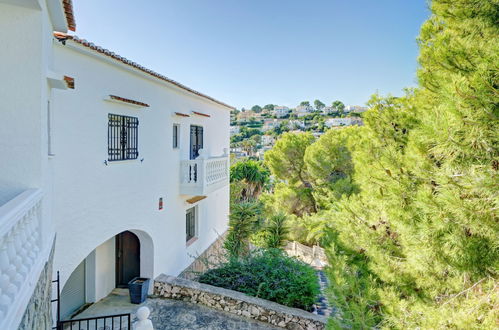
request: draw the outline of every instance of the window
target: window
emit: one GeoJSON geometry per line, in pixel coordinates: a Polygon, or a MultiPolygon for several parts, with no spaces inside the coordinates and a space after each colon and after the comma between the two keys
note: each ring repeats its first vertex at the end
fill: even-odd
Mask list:
{"type": "Polygon", "coordinates": [[[188,209],[186,212],[186,242],[188,242],[195,238],[197,233],[196,222],[196,208],[195,207],[188,209]]]}
{"type": "Polygon", "coordinates": [[[190,128],[190,159],[196,159],[199,155],[199,150],[204,148],[203,147],[203,127],[201,126],[191,125],[190,128]]]}
{"type": "Polygon", "coordinates": [[[138,127],[139,123],[138,119],[139,118],[112,114],[108,114],[108,160],[111,161],[126,160],[137,159],[139,154],[138,149],[138,127]]]}
{"type": "Polygon", "coordinates": [[[179,144],[180,130],[180,125],[178,124],[173,124],[173,148],[175,149],[179,148],[179,144]]]}
{"type": "Polygon", "coordinates": [[[51,127],[52,117],[50,105],[50,100],[47,104],[47,135],[48,151],[48,155],[50,156],[54,156],[52,146],[52,129],[51,127]]]}

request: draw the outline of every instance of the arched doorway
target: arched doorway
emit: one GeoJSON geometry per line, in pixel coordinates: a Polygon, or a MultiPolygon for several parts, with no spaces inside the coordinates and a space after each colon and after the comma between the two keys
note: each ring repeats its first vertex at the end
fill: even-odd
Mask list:
{"type": "Polygon", "coordinates": [[[135,234],[129,231],[126,231],[116,235],[116,287],[122,288],[127,286],[129,281],[136,277],[140,277],[140,240],[135,234]]]}

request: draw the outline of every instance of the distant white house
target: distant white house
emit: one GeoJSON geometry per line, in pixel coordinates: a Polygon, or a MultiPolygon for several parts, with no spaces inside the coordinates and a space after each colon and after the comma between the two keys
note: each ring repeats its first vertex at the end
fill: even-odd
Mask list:
{"type": "Polygon", "coordinates": [[[366,107],[354,105],[348,105],[350,106],[346,106],[344,112],[348,113],[352,112],[357,113],[361,113],[366,111],[369,109],[366,107]]]}
{"type": "Polygon", "coordinates": [[[297,117],[301,117],[305,116],[314,112],[314,108],[311,106],[304,105],[300,105],[295,108],[295,112],[297,116],[297,117]]]}
{"type": "Polygon", "coordinates": [[[302,120],[290,120],[288,124],[288,128],[292,130],[297,128],[302,129],[304,129],[306,126],[304,121],[302,120]]]}
{"type": "Polygon", "coordinates": [[[312,132],[312,135],[316,138],[317,138],[321,137],[324,133],[325,132],[312,132]]]}
{"type": "Polygon", "coordinates": [[[329,114],[338,113],[338,110],[337,109],[330,106],[327,106],[323,108],[322,111],[325,114],[329,114]]]}
{"type": "Polygon", "coordinates": [[[232,136],[240,133],[240,126],[230,126],[230,136],[232,136]]]}
{"type": "Polygon", "coordinates": [[[261,142],[263,146],[273,145],[275,142],[275,137],[270,135],[263,135],[261,138],[261,142]]]}
{"type": "Polygon", "coordinates": [[[274,109],[275,116],[278,118],[282,118],[286,116],[290,113],[290,109],[288,107],[284,106],[275,106],[274,109]]]}
{"type": "Polygon", "coordinates": [[[271,130],[276,127],[279,123],[279,121],[275,119],[265,119],[262,127],[262,131],[265,132],[271,130]]]}
{"type": "Polygon", "coordinates": [[[325,121],[325,125],[328,127],[347,126],[353,125],[354,123],[354,119],[352,118],[330,118],[325,121]]]}

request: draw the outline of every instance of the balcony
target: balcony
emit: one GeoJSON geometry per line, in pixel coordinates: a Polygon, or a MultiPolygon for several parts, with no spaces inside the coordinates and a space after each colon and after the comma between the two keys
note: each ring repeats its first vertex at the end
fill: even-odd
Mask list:
{"type": "Polygon", "coordinates": [[[0,329],[13,329],[17,327],[23,315],[24,311],[36,285],[41,272],[47,259],[46,252],[44,248],[43,235],[44,230],[41,218],[42,193],[37,188],[25,191],[0,207],[0,329]]]}
{"type": "Polygon", "coordinates": [[[180,194],[194,196],[205,196],[213,191],[229,184],[229,157],[226,153],[222,156],[214,157],[206,157],[203,152],[203,150],[199,150],[200,156],[194,160],[185,160],[181,161],[180,171],[181,170],[180,194]]]}

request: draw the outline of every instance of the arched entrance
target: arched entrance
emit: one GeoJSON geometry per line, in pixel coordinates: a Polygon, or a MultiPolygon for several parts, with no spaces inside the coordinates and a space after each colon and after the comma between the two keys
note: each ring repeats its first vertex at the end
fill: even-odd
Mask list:
{"type": "Polygon", "coordinates": [[[122,288],[126,288],[129,281],[136,277],[140,277],[140,240],[135,234],[129,231],[126,231],[116,235],[116,287],[122,288]]]}
{"type": "Polygon", "coordinates": [[[153,269],[154,261],[154,249],[152,239],[147,233],[141,230],[130,229],[113,236],[96,247],[76,266],[68,278],[63,284],[61,294],[61,319],[67,319],[86,304],[98,301],[106,296],[117,287],[126,288],[129,281],[135,277],[145,277],[152,278],[154,273],[153,269]]]}

